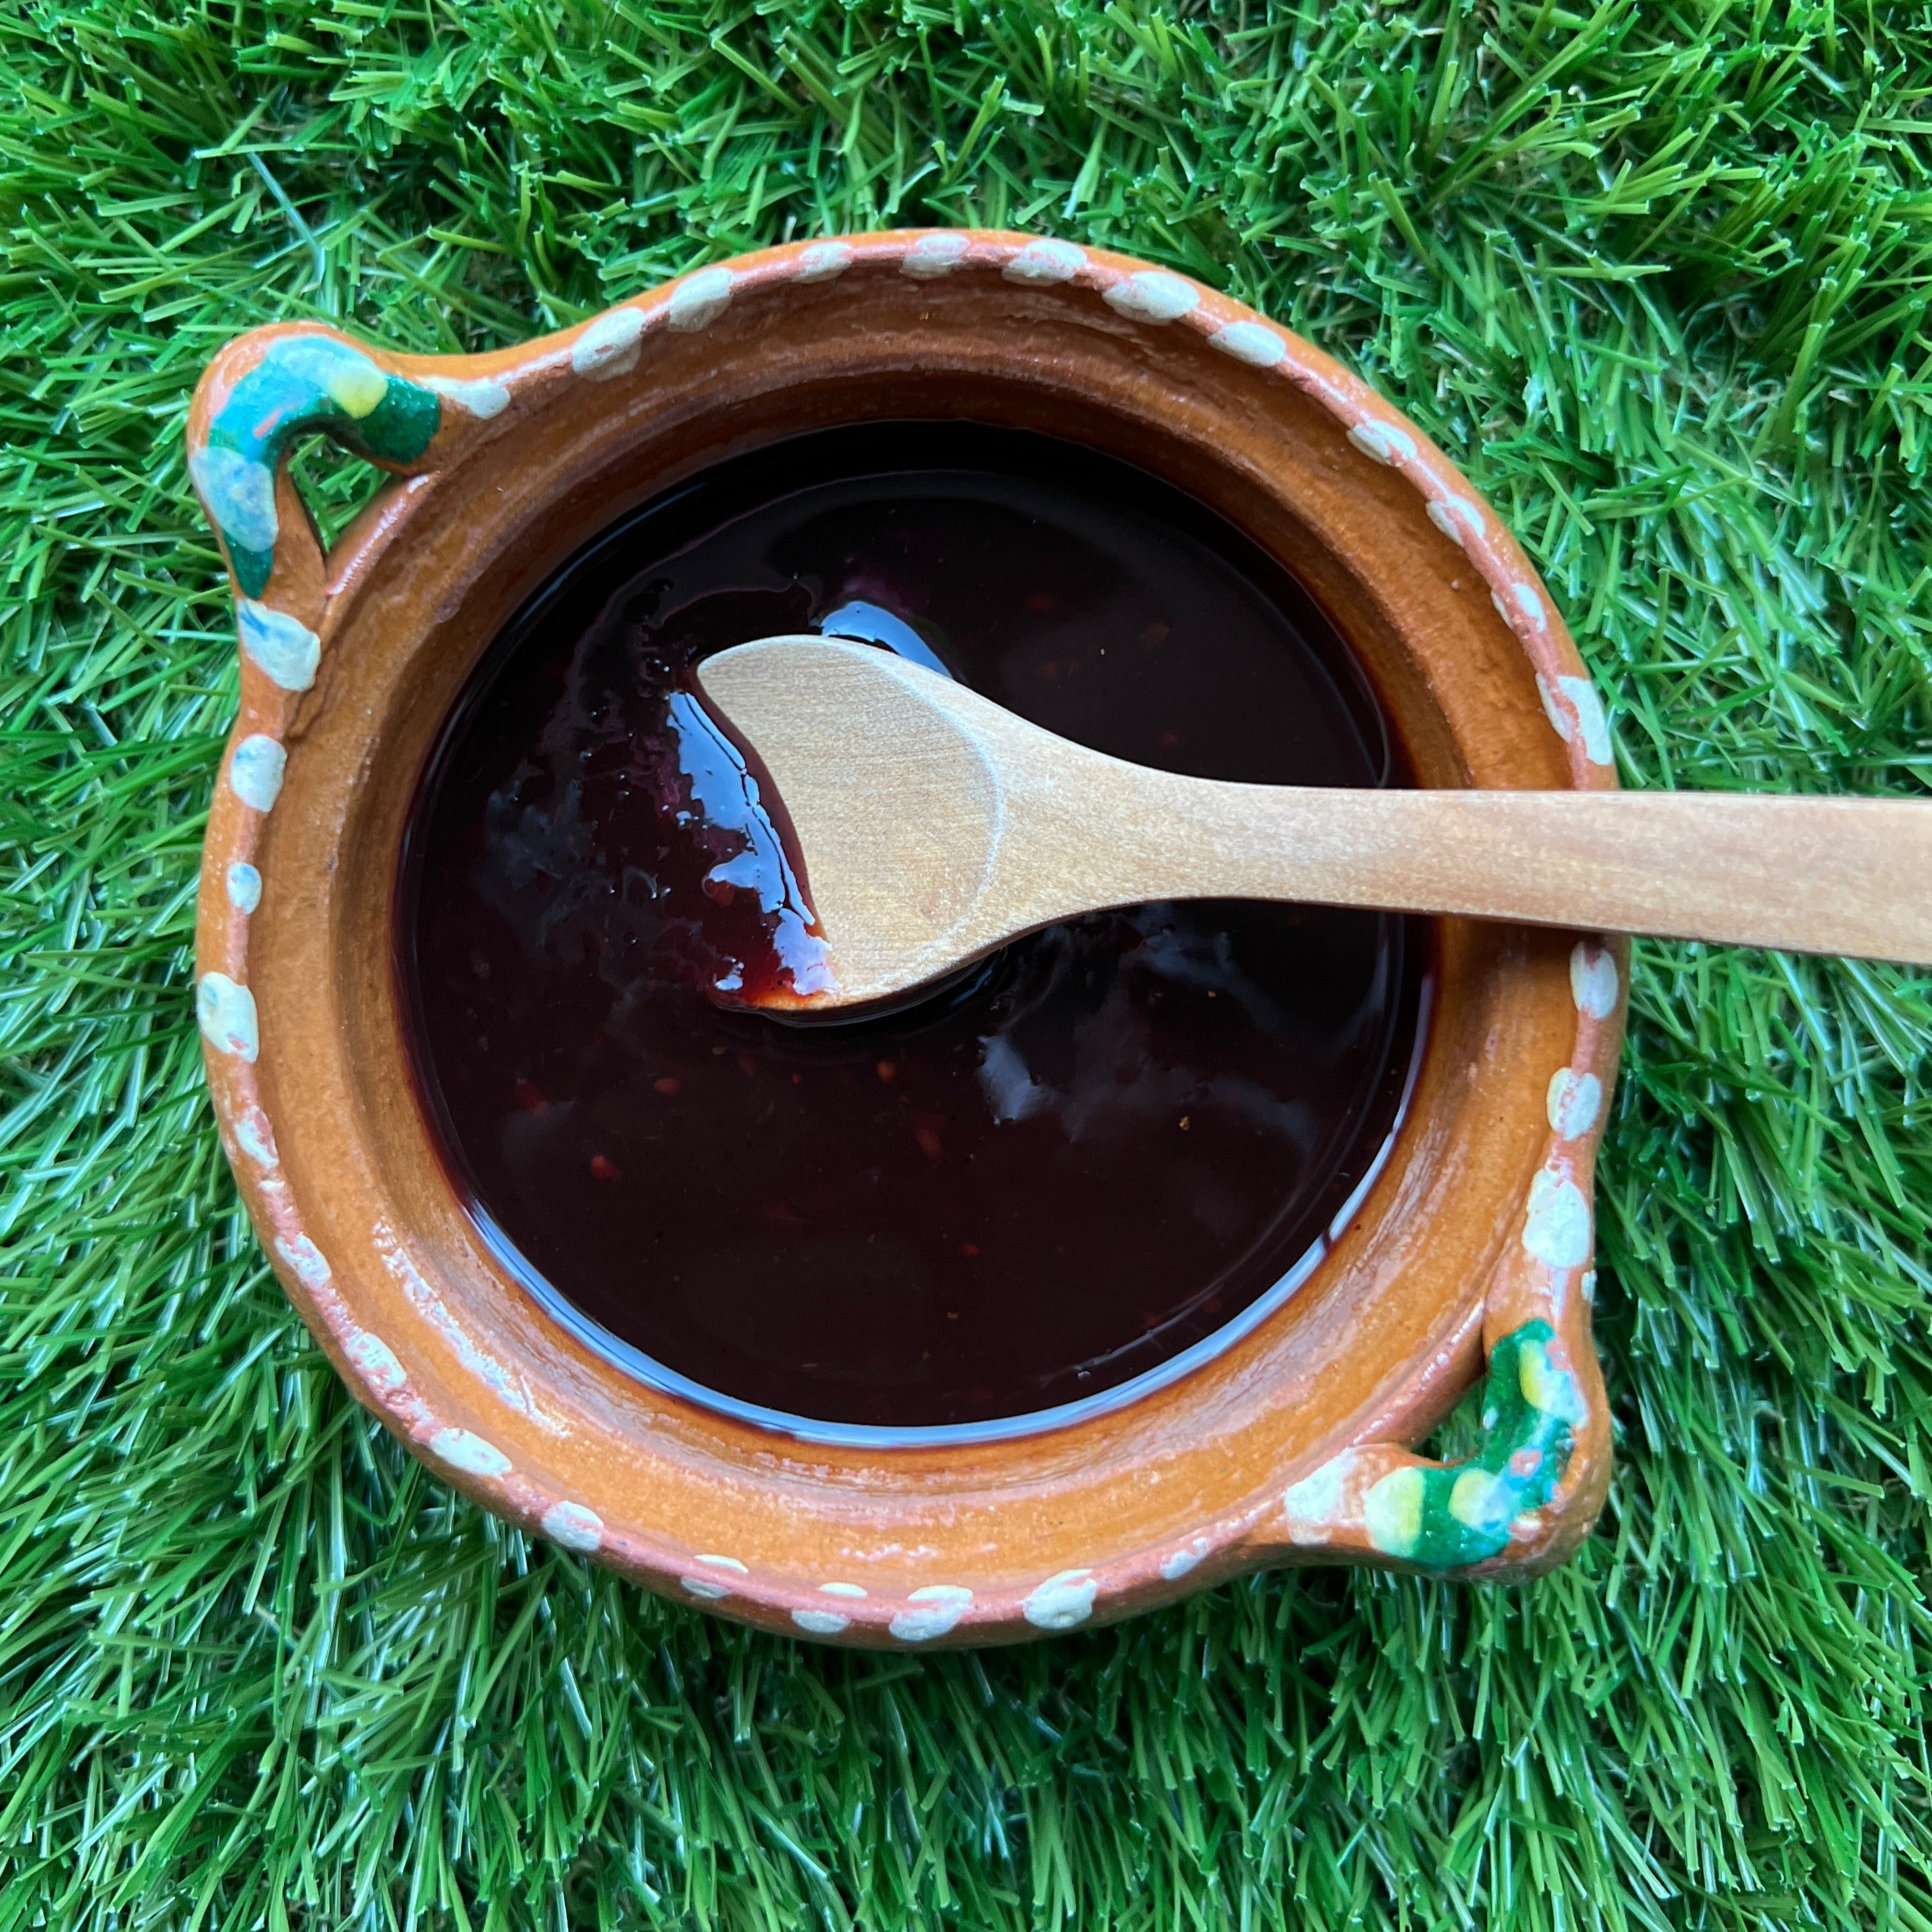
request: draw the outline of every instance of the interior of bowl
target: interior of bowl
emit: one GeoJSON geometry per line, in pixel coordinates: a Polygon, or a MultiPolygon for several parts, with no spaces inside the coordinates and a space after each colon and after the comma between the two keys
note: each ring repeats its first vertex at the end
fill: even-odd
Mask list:
{"type": "Polygon", "coordinates": [[[1568,935],[1444,921],[1426,1049],[1396,1154],[1335,1250],[1295,1296],[1213,1360],[1142,1400],[1064,1429],[960,1449],[798,1442],[640,1384],[550,1317],[505,1274],[452,1191],[410,1081],[391,959],[397,860],[418,773],[463,683],[512,610],[585,538],[667,486],[738,453],[829,425],[941,417],[1040,431],[1117,456],[1181,487],[1290,568],[1329,615],[1366,670],[1422,784],[1562,787],[1573,779],[1528,662],[1480,576],[1400,476],[1366,455],[1319,400],[1216,351],[1198,333],[1147,325],[1066,286],[1024,287],[993,274],[926,282],[862,254],[836,281],[767,289],[748,271],[729,310],[700,332],[657,332],[635,368],[602,382],[543,377],[460,463],[376,505],[336,550],[322,676],[292,730],[285,794],[266,833],[263,872],[285,882],[257,916],[253,974],[265,1043],[260,1073],[287,1174],[334,1265],[336,1293],[400,1358],[438,1437],[482,1442],[492,1455],[443,1461],[497,1507],[548,1522],[562,1498],[597,1522],[605,1557],[660,1583],[719,1553],[728,1609],[775,1617],[796,1579],[857,1572],[875,1594],[970,1581],[990,1618],[1004,1598],[1077,1562],[1160,1594],[1162,1553],[1184,1530],[1210,1554],[1203,1577],[1254,1559],[1242,1539],[1287,1479],[1349,1440],[1419,1438],[1467,1385],[1478,1365],[1484,1291],[1515,1231],[1544,1142],[1543,1089],[1574,1030],[1568,935]]]}

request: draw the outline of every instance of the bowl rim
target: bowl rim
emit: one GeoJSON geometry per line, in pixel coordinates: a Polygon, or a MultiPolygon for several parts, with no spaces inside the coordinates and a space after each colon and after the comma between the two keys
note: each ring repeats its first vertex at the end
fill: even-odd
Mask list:
{"type": "MultiPolygon", "coordinates": [[[[562,332],[492,356],[441,358],[392,355],[316,325],[280,325],[237,338],[211,362],[190,415],[190,469],[232,570],[242,651],[242,704],[220,772],[203,857],[196,997],[215,1114],[245,1202],[290,1295],[353,1390],[422,1459],[490,1508],[670,1592],[766,1628],[859,1644],[987,1642],[1106,1621],[1262,1563],[1345,1560],[1458,1575],[1527,1574],[1562,1559],[1588,1530],[1608,1481],[1608,1420],[1589,1333],[1594,1162],[1621,1034],[1628,976],[1620,940],[1509,932],[1544,986],[1565,985],[1570,1048],[1540,1096],[1547,1122],[1514,1227],[1456,1335],[1432,1336],[1436,1354],[1258,1493],[1178,1495],[1172,1533],[1083,1562],[1092,1535],[1054,1531],[1052,1474],[1006,1468],[997,1485],[1030,1574],[984,1586],[961,1546],[870,1588],[797,1565],[699,1549],[675,1532],[678,1501],[718,1478],[661,1411],[632,1427],[657,1469],[646,1502],[627,1510],[584,1501],[586,1445],[531,1437],[528,1357],[505,1364],[464,1338],[435,1269],[422,1270],[379,1216],[352,1256],[299,1151],[312,1124],[274,1094],[315,1071],[314,1040],[286,1066],[274,1016],[272,947],[289,920],[262,907],[264,875],[327,913],[328,893],[267,863],[286,826],[315,814],[302,789],[348,636],[407,620],[395,562],[464,508],[458,480],[537,445],[546,419],[590,419],[624,388],[647,393],[645,348],[704,349],[722,316],[805,292],[824,305],[847,276],[940,308],[956,290],[988,288],[1107,337],[1109,353],[1159,373],[1176,365],[1173,344],[1204,345],[1214,371],[1262,404],[1282,384],[1326,414],[1388,511],[1389,482],[1411,492],[1456,570],[1470,566],[1532,676],[1560,782],[1594,789],[1614,785],[1606,720],[1561,616],[1511,536],[1446,458],[1387,401],[1311,346],[1237,302],[1166,268],[1050,238],[967,230],[912,230],[796,242],[703,268],[562,332]],[[324,556],[283,461],[290,437],[309,428],[328,434],[401,474],[324,556]],[[1408,1448],[1473,1380],[1487,1355],[1490,1394],[1483,1448],[1450,1468],[1417,1457],[1408,1448]],[[420,1360],[424,1331],[438,1330],[466,1374],[420,1360]],[[380,1325],[363,1277],[390,1278],[380,1325]]],[[[793,1505],[848,1536],[856,1508],[848,1474],[770,1442],[736,1446],[747,1471],[764,1452],[793,1505]]],[[[561,1347],[535,1367],[561,1388],[596,1372],[561,1347]]],[[[318,846],[331,872],[348,809],[339,796],[318,846]]],[[[936,1478],[892,1447],[907,1502],[936,1478]]],[[[1081,1452],[1058,1442],[1047,1457],[1064,1474],[1081,1452]]],[[[699,1411],[695,1436],[723,1436],[699,1411]]]]}

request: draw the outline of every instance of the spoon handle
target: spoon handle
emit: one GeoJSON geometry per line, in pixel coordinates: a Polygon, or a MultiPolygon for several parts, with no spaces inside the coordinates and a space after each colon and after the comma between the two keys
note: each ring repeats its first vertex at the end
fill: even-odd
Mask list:
{"type": "Polygon", "coordinates": [[[1863,799],[1664,792],[1297,790],[1164,778],[1166,832],[1158,865],[1190,896],[1223,893],[1475,916],[1932,964],[1932,803],[1863,799]]]}

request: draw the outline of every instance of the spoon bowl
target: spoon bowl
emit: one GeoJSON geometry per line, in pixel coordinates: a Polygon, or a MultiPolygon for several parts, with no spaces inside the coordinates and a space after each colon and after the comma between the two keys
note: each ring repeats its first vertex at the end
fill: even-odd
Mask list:
{"type": "Polygon", "coordinates": [[[782,1004],[822,1010],[900,999],[1030,930],[1090,910],[1158,900],[1204,897],[1276,898],[1652,934],[1932,964],[1932,908],[1922,888],[1932,870],[1932,806],[1906,801],[1670,793],[1356,790],[1240,784],[1181,776],[1126,763],[1055,736],[941,675],[872,646],[830,638],[770,638],[717,653],[698,669],[704,695],[764,765],[800,845],[796,862],[828,946],[834,989],[780,994],[782,1004]]]}

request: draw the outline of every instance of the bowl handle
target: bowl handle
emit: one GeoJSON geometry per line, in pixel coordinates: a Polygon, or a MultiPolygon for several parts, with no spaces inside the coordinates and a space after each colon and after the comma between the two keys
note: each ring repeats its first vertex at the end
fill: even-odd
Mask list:
{"type": "Polygon", "coordinates": [[[1265,1562],[1342,1560],[1438,1576],[1510,1580],[1539,1574],[1568,1559],[1587,1534],[1605,1499],[1610,1470],[1609,1420],[1597,1358],[1586,1337],[1568,1336],[1544,1315],[1535,1316],[1487,1342],[1480,1446],[1454,1463],[1426,1460],[1394,1442],[1371,1442],[1342,1451],[1285,1492],[1279,1526],[1253,1541],[1274,1546],[1252,1552],[1265,1562]]]}
{"type": "MultiPolygon", "coordinates": [[[[1529,1186],[1522,1223],[1514,1228],[1488,1282],[1480,1338],[1485,1361],[1479,1445],[1453,1463],[1421,1458],[1406,1444],[1442,1413],[1444,1386],[1462,1376],[1434,1375],[1394,1391],[1384,1415],[1352,1444],[1330,1444],[1312,1469],[1303,1468],[1244,1540],[1243,1557],[1254,1565],[1341,1561],[1438,1576],[1510,1580],[1541,1573],[1566,1560],[1588,1534],[1607,1496],[1611,1465],[1611,1419],[1590,1326],[1595,1282],[1593,1236],[1594,1151],[1602,1131],[1599,1099],[1613,1075],[1622,1030],[1622,1010],[1606,994],[1600,1013],[1583,1011],[1575,1055],[1588,1069],[1593,1119],[1577,1137],[1555,1130],[1529,1186]]],[[[1574,953],[1585,974],[1628,972],[1628,941],[1581,942],[1574,953]]],[[[1475,1335],[1438,1355],[1433,1368],[1468,1360],[1475,1335]]]]}
{"type": "Polygon", "coordinates": [[[326,325],[273,325],[249,332],[224,346],[202,374],[190,412],[187,440],[190,477],[224,553],[235,589],[244,647],[286,689],[301,689],[278,672],[299,674],[310,647],[295,637],[292,625],[313,640],[326,602],[326,560],[317,529],[286,466],[296,440],[314,433],[395,474],[412,476],[433,473],[460,455],[509,401],[503,385],[476,374],[487,358],[400,356],[360,344],[326,325]]]}

